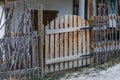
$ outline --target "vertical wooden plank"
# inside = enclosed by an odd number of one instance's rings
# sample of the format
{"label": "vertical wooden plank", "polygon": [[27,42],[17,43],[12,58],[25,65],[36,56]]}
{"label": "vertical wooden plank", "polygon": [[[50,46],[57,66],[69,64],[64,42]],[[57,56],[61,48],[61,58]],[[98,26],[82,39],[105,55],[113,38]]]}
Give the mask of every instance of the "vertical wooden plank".
{"label": "vertical wooden plank", "polygon": [[[68,56],[68,35],[69,37],[68,33],[65,33],[64,40],[64,50],[65,48],[64,52],[65,56],[64,57]],[[68,15],[66,15],[65,18],[65,28],[68,28]],[[68,62],[65,62],[65,64],[64,68],[67,69],[68,69]]]}
{"label": "vertical wooden plank", "polygon": [[[75,31],[74,34],[74,42],[73,40],[74,44],[74,55],[77,55],[77,31]],[[75,14],[73,17],[74,22],[73,20],[74,24],[73,27],[77,27],[77,16]],[[74,63],[74,67],[77,67],[77,60],[75,60]]]}
{"label": "vertical wooden plank", "polygon": [[[60,33],[60,57],[63,57],[64,52],[63,49],[63,39],[64,41],[63,37],[64,33]],[[63,25],[64,17],[61,17],[60,20],[60,28],[63,28]],[[63,70],[63,62],[61,62],[60,65],[60,70]]]}
{"label": "vertical wooden plank", "polygon": [[[55,34],[55,58],[59,58],[59,34]],[[55,29],[59,29],[59,19],[55,19]],[[58,71],[59,69],[59,63],[55,64],[55,71]]]}
{"label": "vertical wooden plank", "polygon": [[[54,59],[54,34],[50,34],[50,59]],[[56,20],[53,20],[50,24],[50,28],[51,30],[54,29],[54,21]],[[54,65],[52,64],[50,64],[50,72],[54,72]]]}
{"label": "vertical wooden plank", "polygon": [[[90,54],[90,30],[87,30],[86,35],[87,33],[87,35],[86,39],[87,37],[86,41],[87,40],[86,44],[87,42],[87,53]],[[90,64],[90,58],[87,58],[87,64]],[[89,26],[89,24],[86,20],[86,26]]]}
{"label": "vertical wooden plank", "polygon": [[[82,31],[80,31],[82,30],[78,31],[78,54],[82,54]],[[81,19],[82,18],[78,17],[78,26],[82,26],[81,23],[82,25]],[[78,66],[82,66],[82,59],[79,59],[78,64]]]}
{"label": "vertical wooden plank", "polygon": [[[95,31],[93,30],[91,30],[89,36],[90,34],[90,52],[93,52],[96,47],[95,48],[96,44],[94,43],[95,39]],[[95,17],[92,17],[90,24],[90,25],[95,26]],[[91,59],[91,67],[93,65],[95,61],[94,60],[95,56],[94,55]]]}
{"label": "vertical wooden plank", "polygon": [[[73,37],[73,33],[71,31],[69,34],[69,56],[72,56],[73,54],[72,55],[73,51],[72,45],[73,41],[72,43],[73,39],[72,41]],[[69,17],[69,28],[72,28],[72,20],[73,22],[72,18],[73,18],[71,14]],[[69,68],[72,68],[73,63],[71,62],[73,61],[69,61]]]}
{"label": "vertical wooden plank", "polygon": [[42,78],[44,74],[44,49],[43,51],[44,47],[43,49],[44,43],[44,34],[43,21],[43,6],[41,5],[39,5],[38,12],[38,34],[40,37],[39,45],[40,47],[39,46],[40,50],[40,59],[39,59],[40,61],[41,73]]}
{"label": "vertical wooden plank", "polygon": [[93,15],[93,9],[94,11],[93,2],[95,0],[88,0],[89,12],[89,18],[90,20]]}
{"label": "vertical wooden plank", "polygon": [[[49,40],[50,36],[45,34],[45,60],[49,60],[50,59],[49,55],[50,57],[50,51],[49,53],[50,49],[50,42],[49,44],[50,41]],[[45,74],[49,72],[49,68],[48,65],[45,65]],[[45,27],[45,31],[49,30],[49,25],[51,24],[49,24]]]}
{"label": "vertical wooden plank", "polygon": [[[86,31],[84,30],[83,29],[82,34],[83,32],[82,37],[83,35],[82,40],[82,45],[83,51],[83,55],[86,54]],[[85,21],[86,20],[82,19],[82,27],[85,27]],[[87,65],[86,64],[86,59],[83,59],[83,66]]]}

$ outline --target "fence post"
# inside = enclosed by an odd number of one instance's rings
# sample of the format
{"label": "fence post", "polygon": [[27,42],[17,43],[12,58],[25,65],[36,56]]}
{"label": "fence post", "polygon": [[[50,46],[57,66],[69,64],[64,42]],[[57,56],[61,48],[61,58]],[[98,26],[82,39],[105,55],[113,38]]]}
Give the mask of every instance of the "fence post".
{"label": "fence post", "polygon": [[[90,32],[90,53],[91,51],[93,55],[91,59],[91,66],[95,65],[94,64],[94,58],[95,56],[93,52],[94,50],[94,31],[92,29]],[[91,16],[89,22],[90,26],[94,27],[94,18],[95,17]]]}
{"label": "fence post", "polygon": [[89,18],[88,16],[89,20],[93,15],[93,8],[94,10],[93,5],[93,1],[95,0],[88,0],[89,12]]}
{"label": "fence post", "polygon": [[43,21],[43,7],[40,3],[38,10],[38,29],[39,43],[39,48],[40,52],[39,50],[40,60],[39,58],[40,62],[41,74],[42,78],[44,75],[44,54],[43,56],[44,52],[44,49],[43,51],[44,47],[44,34]]}

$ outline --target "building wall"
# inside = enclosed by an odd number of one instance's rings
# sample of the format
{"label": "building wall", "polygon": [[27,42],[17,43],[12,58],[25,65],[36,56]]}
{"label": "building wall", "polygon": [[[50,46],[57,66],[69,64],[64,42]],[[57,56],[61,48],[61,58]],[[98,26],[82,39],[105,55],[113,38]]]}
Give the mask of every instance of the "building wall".
{"label": "building wall", "polygon": [[46,10],[58,10],[59,12],[58,16],[61,16],[67,14],[72,14],[73,12],[73,6],[72,8],[73,4],[73,0],[27,0],[28,4],[31,8],[36,9],[38,8],[38,4],[43,4],[43,9]]}

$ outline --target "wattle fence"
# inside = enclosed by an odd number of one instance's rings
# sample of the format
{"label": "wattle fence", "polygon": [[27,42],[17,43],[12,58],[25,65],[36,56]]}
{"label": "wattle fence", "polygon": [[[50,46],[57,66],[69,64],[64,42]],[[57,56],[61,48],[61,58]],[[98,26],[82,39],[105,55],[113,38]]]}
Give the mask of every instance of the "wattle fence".
{"label": "wattle fence", "polygon": [[[33,31],[33,27],[32,23],[30,10],[25,3],[26,2],[16,2],[9,10],[8,15],[6,12],[6,19],[2,25],[1,21],[2,19],[4,14],[1,15],[0,19],[0,32],[4,27],[5,33],[4,38],[0,39],[0,80],[36,80],[34,79],[40,76],[40,71],[41,71],[39,59],[38,48],[38,34]],[[4,13],[5,12],[7,8],[4,6],[2,13]],[[19,4],[24,6],[19,7]],[[22,11],[21,9],[22,7]]]}

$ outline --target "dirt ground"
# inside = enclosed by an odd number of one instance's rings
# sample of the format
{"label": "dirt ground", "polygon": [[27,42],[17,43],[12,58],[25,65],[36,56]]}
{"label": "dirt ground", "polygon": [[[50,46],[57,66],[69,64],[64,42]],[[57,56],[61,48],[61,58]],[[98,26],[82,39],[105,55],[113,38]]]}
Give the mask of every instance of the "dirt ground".
{"label": "dirt ground", "polygon": [[87,69],[88,68],[84,69],[81,73],[80,71],[66,74],[65,77],[64,77],[59,80],[120,80],[120,64],[116,64],[118,65],[115,65],[106,69],[100,69],[102,70],[93,68]]}

